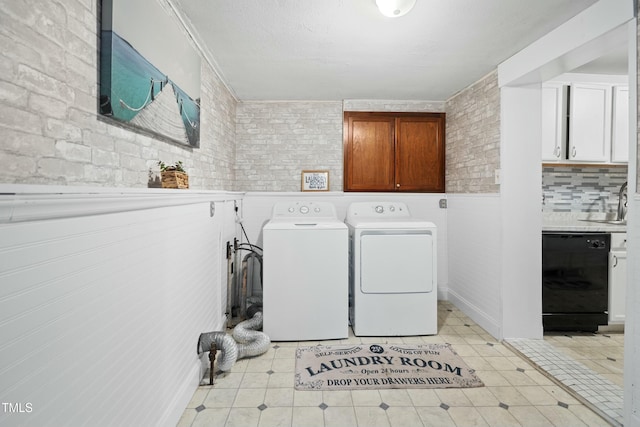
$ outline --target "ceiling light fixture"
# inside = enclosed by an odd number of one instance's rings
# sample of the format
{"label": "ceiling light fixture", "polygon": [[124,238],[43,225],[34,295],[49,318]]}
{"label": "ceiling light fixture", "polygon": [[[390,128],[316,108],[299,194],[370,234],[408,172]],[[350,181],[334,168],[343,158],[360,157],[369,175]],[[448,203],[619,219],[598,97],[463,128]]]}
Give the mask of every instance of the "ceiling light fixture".
{"label": "ceiling light fixture", "polygon": [[384,16],[391,17],[399,17],[404,15],[410,11],[414,6],[417,0],[376,0],[376,4],[380,11]]}

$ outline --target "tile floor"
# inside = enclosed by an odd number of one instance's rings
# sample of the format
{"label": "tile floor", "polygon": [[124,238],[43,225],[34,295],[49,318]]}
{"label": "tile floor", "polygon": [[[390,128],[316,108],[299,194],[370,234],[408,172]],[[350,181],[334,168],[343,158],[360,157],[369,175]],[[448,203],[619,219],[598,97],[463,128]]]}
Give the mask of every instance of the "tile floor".
{"label": "tile floor", "polygon": [[608,426],[607,422],[553,382],[506,346],[497,341],[450,303],[441,300],[439,304],[439,334],[435,336],[392,338],[362,338],[351,336],[346,340],[323,341],[322,344],[365,343],[449,343],[486,384],[481,388],[455,389],[415,389],[328,391],[298,391],[293,388],[295,347],[319,344],[316,342],[274,342],[266,353],[255,358],[239,360],[230,372],[217,375],[214,386],[209,386],[207,375],[204,385],[198,388],[177,426],[261,426],[265,427],[278,426],[402,426],[459,426]]}
{"label": "tile floor", "polygon": [[620,333],[567,333],[545,335],[544,340],[529,340],[525,339],[507,340],[507,344],[525,356],[541,370],[552,376],[578,398],[599,413],[613,425],[620,427],[623,423],[623,375],[624,335]]}
{"label": "tile floor", "polygon": [[545,335],[544,340],[566,355],[583,364],[595,372],[622,388],[623,384],[624,349],[624,333],[620,332],[606,332],[602,333],[578,333]]}

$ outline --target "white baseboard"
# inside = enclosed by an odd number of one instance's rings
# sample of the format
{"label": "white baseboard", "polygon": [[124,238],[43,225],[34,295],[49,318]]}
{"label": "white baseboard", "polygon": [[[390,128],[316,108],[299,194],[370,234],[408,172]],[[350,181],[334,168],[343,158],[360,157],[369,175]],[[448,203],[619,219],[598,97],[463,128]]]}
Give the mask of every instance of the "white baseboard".
{"label": "white baseboard", "polygon": [[449,300],[448,295],[448,287],[443,286],[439,284],[438,287],[437,291],[438,295],[438,300],[442,300],[447,301]]}
{"label": "white baseboard", "polygon": [[492,318],[482,311],[472,303],[463,298],[454,291],[450,289],[447,289],[447,300],[449,301],[469,317],[481,327],[498,340],[502,339],[502,329],[498,321]]}
{"label": "white baseboard", "polygon": [[158,423],[159,426],[175,426],[176,420],[180,420],[180,419],[197,388],[200,384],[203,374],[203,364],[200,357],[197,363],[194,363],[189,373],[180,386],[175,392],[171,404],[167,406]]}

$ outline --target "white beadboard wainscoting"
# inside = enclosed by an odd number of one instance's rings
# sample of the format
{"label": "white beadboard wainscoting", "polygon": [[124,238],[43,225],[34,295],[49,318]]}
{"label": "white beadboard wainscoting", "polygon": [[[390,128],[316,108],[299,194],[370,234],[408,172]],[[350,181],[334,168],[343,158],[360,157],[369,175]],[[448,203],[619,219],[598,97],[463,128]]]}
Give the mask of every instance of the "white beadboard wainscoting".
{"label": "white beadboard wainscoting", "polygon": [[224,328],[226,296],[226,242],[237,236],[234,208],[243,195],[237,193],[201,192],[185,190],[119,190],[16,186],[0,186],[0,385],[0,402],[11,404],[13,409],[0,411],[0,425],[98,425],[175,426],[197,387],[209,361],[197,356],[196,346],[199,333]]}
{"label": "white beadboard wainscoting", "polygon": [[501,234],[500,198],[498,194],[448,194],[447,225],[449,275],[448,280],[448,299],[457,307],[493,336],[502,339],[501,294],[501,259],[502,255]]}
{"label": "white beadboard wainscoting", "polygon": [[[633,363],[624,363],[624,392],[625,400],[624,404],[625,418],[624,425],[633,426],[640,426],[640,400],[637,396],[637,388],[640,383],[640,366],[637,362],[640,358],[640,322],[639,318],[640,314],[640,272],[640,226],[640,194],[637,189],[633,196],[629,196],[627,222],[627,236],[628,242],[627,255],[628,259],[627,284],[626,292],[627,298],[626,304],[625,339],[624,355],[625,361],[633,361]],[[629,189],[637,188],[640,183],[634,183],[632,178]]]}
{"label": "white beadboard wainscoting", "polygon": [[247,192],[243,200],[243,224],[251,243],[262,246],[262,228],[271,217],[274,203],[285,201],[289,202],[305,200],[330,202],[336,206],[338,217],[342,222],[345,218],[348,206],[354,202],[378,201],[389,202],[406,202],[412,216],[433,222],[437,227],[438,235],[437,248],[438,282],[438,298],[447,300],[448,267],[447,262],[447,209],[439,208],[439,201],[446,198],[446,194],[414,193],[368,193],[334,192]]}

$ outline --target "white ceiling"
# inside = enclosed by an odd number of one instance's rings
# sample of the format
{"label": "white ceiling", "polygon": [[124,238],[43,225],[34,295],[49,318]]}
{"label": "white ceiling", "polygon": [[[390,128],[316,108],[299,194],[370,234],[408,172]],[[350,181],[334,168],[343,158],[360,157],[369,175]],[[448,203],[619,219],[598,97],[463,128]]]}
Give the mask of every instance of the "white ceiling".
{"label": "white ceiling", "polygon": [[[378,99],[443,101],[495,69],[498,64],[593,4],[597,0],[419,0],[412,11],[400,18],[386,18],[379,13],[373,0],[171,0],[210,62],[239,100],[317,100]],[[621,47],[622,63],[619,54],[606,59],[607,71],[626,67],[626,47]],[[600,72],[592,66],[587,72]]]}

